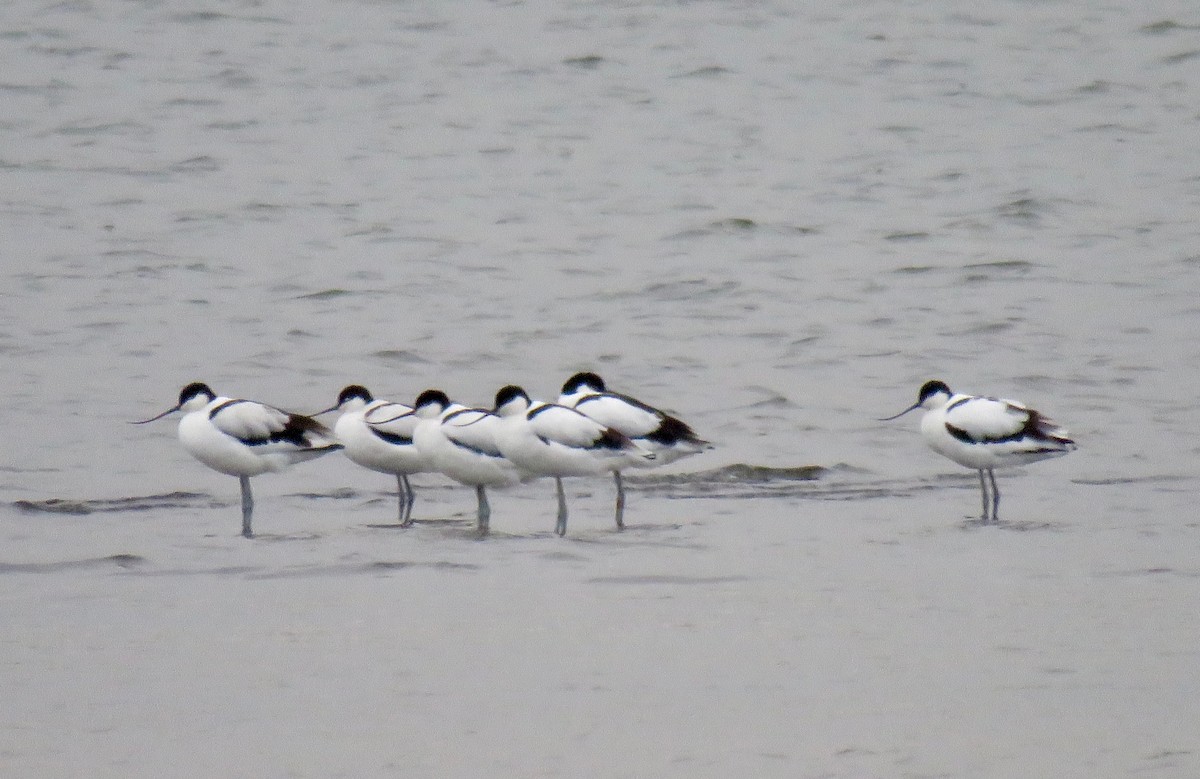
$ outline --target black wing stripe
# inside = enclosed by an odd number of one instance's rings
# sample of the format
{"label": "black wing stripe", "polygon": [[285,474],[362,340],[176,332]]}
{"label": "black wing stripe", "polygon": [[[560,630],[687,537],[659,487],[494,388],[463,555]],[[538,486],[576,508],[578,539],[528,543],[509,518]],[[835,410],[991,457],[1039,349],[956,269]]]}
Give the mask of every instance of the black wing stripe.
{"label": "black wing stripe", "polygon": [[947,432],[956,439],[968,444],[994,444],[1014,442],[1023,440],[1040,441],[1050,441],[1063,444],[1074,443],[1070,439],[1062,436],[1050,434],[1050,430],[1056,429],[1052,425],[1048,425],[1045,418],[1032,411],[1023,425],[1018,431],[1005,436],[983,437],[975,437],[963,429],[949,423],[945,425]]}
{"label": "black wing stripe", "polygon": [[413,444],[413,438],[380,430],[370,427],[370,431],[378,438],[390,444],[400,446]]}
{"label": "black wing stripe", "polygon": [[490,451],[458,441],[452,438],[448,438],[455,446],[466,451],[482,456],[495,459],[504,459],[502,454],[498,451]]}
{"label": "black wing stripe", "polygon": [[212,420],[222,411],[234,405],[249,402],[241,399],[232,399],[220,404],[209,411],[209,419]]}

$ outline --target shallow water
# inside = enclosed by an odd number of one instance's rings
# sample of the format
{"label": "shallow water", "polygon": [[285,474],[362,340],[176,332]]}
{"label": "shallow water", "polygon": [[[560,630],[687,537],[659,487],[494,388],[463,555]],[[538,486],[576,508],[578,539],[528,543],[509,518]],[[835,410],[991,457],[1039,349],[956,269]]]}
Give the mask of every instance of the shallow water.
{"label": "shallow water", "polygon": [[[824,10],[780,2],[678,3],[237,3],[195,11],[158,3],[13,3],[0,8],[0,359],[8,458],[0,459],[0,574],[9,584],[0,752],[22,775],[161,775],[186,758],[203,774],[836,776],[1195,775],[1200,768],[1196,540],[1200,238],[1200,20],[1190,3],[864,3]],[[170,422],[128,426],[171,405],[187,381],[305,412],[323,408],[351,381],[401,401],[432,385],[477,405],[514,380],[544,398],[584,367],[690,421],[718,449],[631,482],[630,533],[611,531],[611,483],[573,480],[570,537],[552,537],[553,486],[536,482],[493,497],[493,538],[478,544],[471,533],[472,495],[436,477],[417,478],[419,528],[395,531],[388,480],[331,457],[255,482],[257,541],[237,539],[237,486],[180,451]],[[1082,447],[1069,457],[1000,475],[1002,524],[980,526],[976,478],[923,448],[913,417],[882,424],[934,376],[960,390],[1021,398],[1067,425]]]}

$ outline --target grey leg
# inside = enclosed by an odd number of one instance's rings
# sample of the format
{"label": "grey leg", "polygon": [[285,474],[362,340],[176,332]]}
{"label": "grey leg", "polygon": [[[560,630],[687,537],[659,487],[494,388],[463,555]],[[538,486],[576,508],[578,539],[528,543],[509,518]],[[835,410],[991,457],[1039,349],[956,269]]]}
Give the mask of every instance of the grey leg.
{"label": "grey leg", "polygon": [[613,471],[614,479],[617,491],[615,521],[618,530],[623,530],[625,526],[623,518],[625,503],[625,495],[620,471]]}
{"label": "grey leg", "polygon": [[407,493],[403,475],[397,474],[398,517],[398,523],[402,526],[408,526],[405,524],[406,514],[406,503]]}
{"label": "grey leg", "polygon": [[991,518],[993,522],[998,522],[998,507],[1000,500],[1000,496],[993,469],[988,469],[992,490],[992,514]]}
{"label": "grey leg", "polygon": [[560,537],[565,535],[567,525],[568,513],[562,479],[561,477],[555,477],[558,503],[558,513],[556,527],[556,532]]}
{"label": "grey leg", "polygon": [[410,527],[413,523],[412,514],[412,510],[415,503],[415,494],[407,475],[406,474],[401,476],[407,496],[406,505],[404,511],[404,519],[401,526]]}
{"label": "grey leg", "polygon": [[252,523],[253,501],[251,490],[249,477],[244,475],[239,477],[241,492],[242,512],[243,518],[242,531],[242,535],[247,538],[253,538]]}
{"label": "grey leg", "polygon": [[489,532],[490,514],[490,506],[486,494],[484,485],[477,485],[476,490],[478,504],[477,523],[477,530],[480,535],[485,535]]}
{"label": "grey leg", "polygon": [[989,518],[989,508],[988,493],[985,478],[985,469],[979,469],[978,473],[981,491],[982,505],[982,514],[981,518],[983,522],[987,522]]}

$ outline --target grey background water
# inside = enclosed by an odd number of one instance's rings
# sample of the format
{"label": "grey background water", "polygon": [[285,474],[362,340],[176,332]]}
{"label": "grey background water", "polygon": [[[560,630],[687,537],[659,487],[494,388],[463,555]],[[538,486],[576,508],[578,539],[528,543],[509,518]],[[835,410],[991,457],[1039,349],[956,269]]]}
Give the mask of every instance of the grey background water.
{"label": "grey background water", "polygon": [[[151,774],[214,739],[232,747],[197,764],[206,772],[312,775],[420,770],[444,774],[732,775],[1194,775],[1198,769],[1196,487],[1200,302],[1200,16],[1192,3],[981,2],[885,3],[868,0],[829,7],[780,2],[614,3],[9,3],[0,8],[0,353],[6,444],[0,471],[9,638],[0,749],[25,775]],[[672,469],[685,474],[735,464],[832,468],[816,481],[714,482],[703,475],[634,492],[630,535],[608,532],[609,486],[576,484],[575,541],[547,547],[552,506],[544,484],[497,498],[493,523],[516,534],[507,546],[465,545],[459,522],[400,538],[366,527],[389,516],[386,479],[328,460],[259,482],[260,528],[297,541],[262,553],[238,546],[232,480],[204,471],[179,449],[169,422],[149,429],[124,424],[168,407],[188,380],[302,411],[325,407],[349,381],[402,401],[431,385],[480,405],[512,380],[545,397],[577,368],[682,414],[720,448]],[[219,682],[236,662],[220,652],[248,588],[265,603],[246,620],[279,619],[278,632],[247,641],[305,667],[280,635],[333,652],[366,631],[394,594],[430,600],[411,639],[443,650],[479,640],[445,614],[520,624],[533,597],[547,623],[501,636],[499,648],[538,655],[551,678],[493,655],[438,654],[432,692],[415,657],[408,688],[373,679],[376,643],[356,644],[355,661],[285,703]],[[973,477],[922,448],[914,419],[880,425],[933,376],[960,390],[1024,398],[1069,426],[1081,451],[1000,480],[1012,534],[963,532],[977,504]],[[708,653],[694,634],[613,668],[575,633],[646,639],[690,619],[731,658]],[[940,667],[955,636],[986,637],[996,625],[1045,628],[1027,644],[995,635],[985,667]],[[150,674],[155,698],[217,693],[198,709],[157,714],[121,692]],[[428,478],[417,515],[465,519],[470,496]],[[864,665],[832,687],[795,688],[797,674],[863,650]],[[844,713],[879,695],[879,707],[836,728],[823,716],[789,731],[801,712]],[[426,737],[406,751],[362,723],[375,717]],[[287,611],[290,594],[330,598],[322,618]],[[316,700],[341,704],[317,719],[322,751],[299,722]],[[277,753],[234,735],[274,720]],[[122,604],[130,593],[162,621],[131,627]],[[106,725],[75,719],[117,697],[122,715]],[[912,597],[959,616],[930,631]],[[583,616],[544,602],[547,591],[573,593]],[[790,608],[805,627],[773,634],[768,626]],[[1036,653],[1034,680],[1003,658]],[[57,499],[91,515],[31,511]],[[439,722],[423,695],[467,718]],[[549,725],[519,713],[550,699]],[[158,747],[140,755],[132,745],[150,729]],[[504,599],[462,603],[499,586]],[[125,629],[163,637],[126,644]],[[123,677],[130,651],[147,664]],[[832,598],[803,604],[814,586]]]}

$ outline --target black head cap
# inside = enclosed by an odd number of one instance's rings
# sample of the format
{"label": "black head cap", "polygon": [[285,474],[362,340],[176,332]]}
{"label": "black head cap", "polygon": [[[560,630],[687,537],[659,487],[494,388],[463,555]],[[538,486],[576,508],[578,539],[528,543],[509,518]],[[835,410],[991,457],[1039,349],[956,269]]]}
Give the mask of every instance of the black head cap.
{"label": "black head cap", "polygon": [[210,400],[215,399],[216,395],[207,384],[200,382],[194,382],[185,386],[181,391],[179,397],[179,405],[181,407],[193,398],[200,396],[205,396]]}
{"label": "black head cap", "polygon": [[514,385],[507,385],[496,392],[494,409],[498,409],[517,398],[522,398],[528,403],[529,397],[521,387]]}
{"label": "black head cap", "polygon": [[348,385],[340,391],[337,400],[337,405],[339,406],[348,401],[354,399],[360,399],[367,403],[371,403],[374,399],[369,391],[363,385]]}
{"label": "black head cap", "polygon": [[603,380],[598,374],[591,372],[581,372],[575,374],[563,385],[562,394],[569,395],[576,393],[582,388],[586,387],[598,392],[605,392],[606,388]]}
{"label": "black head cap", "polygon": [[918,403],[922,403],[928,398],[941,393],[948,395],[953,394],[945,383],[939,380],[930,380],[925,383],[918,392]]}
{"label": "black head cap", "polygon": [[417,408],[429,405],[437,405],[443,409],[450,405],[449,397],[443,391],[435,389],[427,389],[418,396],[413,404]]}

